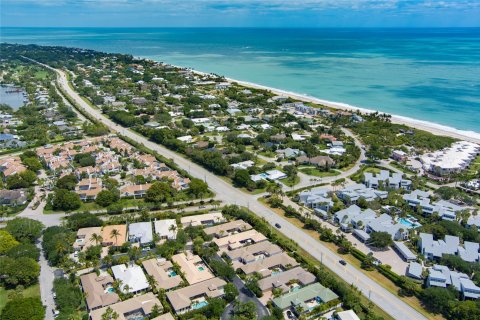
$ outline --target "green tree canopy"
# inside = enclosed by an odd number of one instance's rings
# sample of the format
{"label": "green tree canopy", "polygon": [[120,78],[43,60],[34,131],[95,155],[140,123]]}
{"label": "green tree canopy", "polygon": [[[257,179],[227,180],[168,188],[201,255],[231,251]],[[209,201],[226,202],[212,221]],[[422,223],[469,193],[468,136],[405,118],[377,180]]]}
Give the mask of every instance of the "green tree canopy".
{"label": "green tree canopy", "polygon": [[45,311],[43,307],[42,303],[39,297],[30,297],[28,298],[21,298],[15,299],[8,301],[3,310],[0,319],[3,320],[43,320],[45,315]]}
{"label": "green tree canopy", "polygon": [[70,174],[62,177],[57,180],[56,187],[60,189],[73,190],[75,189],[77,183],[77,179],[74,174]]}
{"label": "green tree canopy", "polygon": [[18,246],[19,242],[8,232],[4,230],[0,230],[0,255],[4,254],[10,250],[11,249]]}
{"label": "green tree canopy", "polygon": [[44,225],[39,221],[27,218],[17,218],[8,221],[5,229],[18,241],[23,242],[27,242],[34,243],[41,235]]}
{"label": "green tree canopy", "polygon": [[189,185],[188,192],[190,194],[197,198],[203,195],[209,194],[208,193],[208,184],[203,181],[203,180],[195,178],[192,178],[192,179]]}
{"label": "green tree canopy", "polygon": [[113,191],[109,190],[102,190],[97,196],[95,200],[96,203],[103,207],[107,207],[113,203],[118,201],[119,197],[117,193]]}
{"label": "green tree canopy", "polygon": [[162,181],[158,181],[153,183],[146,193],[145,198],[145,202],[152,202],[161,203],[170,202],[174,199],[176,192],[170,184],[170,183]]}
{"label": "green tree canopy", "polygon": [[40,273],[40,267],[36,261],[30,258],[22,257],[15,259],[8,257],[0,257],[0,271],[2,282],[7,286],[15,287],[18,285],[30,286],[38,281],[38,277]]}
{"label": "green tree canopy", "polygon": [[368,244],[373,247],[378,248],[386,248],[394,243],[393,242],[391,235],[386,232],[372,232],[370,235],[370,239],[368,240]]}
{"label": "green tree canopy", "polygon": [[75,192],[64,189],[59,189],[55,191],[53,198],[52,205],[53,209],[58,210],[69,211],[74,210],[80,208],[82,203],[78,194],[75,193]]}
{"label": "green tree canopy", "polygon": [[8,189],[14,189],[27,188],[32,186],[35,182],[37,177],[35,173],[33,171],[29,170],[25,170],[25,171],[12,175],[7,178],[6,183]]}

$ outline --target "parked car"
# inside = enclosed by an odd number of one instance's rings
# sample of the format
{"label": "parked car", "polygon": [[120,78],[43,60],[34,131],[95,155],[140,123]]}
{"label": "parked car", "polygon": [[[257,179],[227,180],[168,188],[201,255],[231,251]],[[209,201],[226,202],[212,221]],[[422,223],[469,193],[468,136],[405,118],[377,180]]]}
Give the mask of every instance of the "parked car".
{"label": "parked car", "polygon": [[344,266],[348,263],[346,261],[342,259],[343,260],[339,260],[339,263]]}
{"label": "parked car", "polygon": [[281,228],[281,225],[279,223],[275,223],[275,227],[279,229]]}

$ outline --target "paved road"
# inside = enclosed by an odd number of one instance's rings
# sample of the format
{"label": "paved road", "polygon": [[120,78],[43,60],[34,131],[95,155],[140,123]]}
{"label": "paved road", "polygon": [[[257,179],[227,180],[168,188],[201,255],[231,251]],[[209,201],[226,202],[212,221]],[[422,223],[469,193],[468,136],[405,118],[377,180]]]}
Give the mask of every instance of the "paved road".
{"label": "paved road", "polygon": [[[52,294],[53,290],[54,268],[50,267],[47,260],[45,258],[43,252],[41,252],[39,261],[40,267],[40,278],[39,276],[40,284],[40,291],[42,303],[46,306],[45,320],[53,320],[53,309],[55,309],[55,302]],[[42,250],[41,245],[41,238],[37,243],[37,247]]]}
{"label": "paved road", "polygon": [[[239,293],[239,294],[236,300],[228,305],[225,309],[221,317],[222,320],[226,320],[230,319],[233,309],[235,301],[239,301],[243,303],[249,302],[249,301],[253,302],[256,306],[256,312],[258,319],[260,319],[269,315],[269,311],[249,289],[248,290],[243,282],[236,274],[234,278],[231,282],[235,285]],[[213,257],[215,260],[224,262],[222,258],[216,253]]]}
{"label": "paved road", "polygon": [[114,132],[120,133],[141,143],[146,147],[174,160],[179,166],[185,169],[189,168],[192,176],[206,180],[212,190],[217,193],[217,199],[221,200],[226,204],[236,204],[248,207],[259,216],[265,218],[271,225],[280,224],[282,232],[296,242],[305,250],[342,278],[347,282],[355,285],[361,292],[395,319],[426,319],[424,316],[364,274],[352,266],[341,266],[338,262],[340,257],[304,232],[278,215],[270,209],[257,202],[256,197],[245,193],[235,188],[224,180],[180,155],[160,145],[154,143],[136,133],[121,127],[117,125],[107,118],[98,110],[88,104],[69,86],[65,73],[54,69],[58,74],[58,84],[76,101],[79,106],[106,125]]}

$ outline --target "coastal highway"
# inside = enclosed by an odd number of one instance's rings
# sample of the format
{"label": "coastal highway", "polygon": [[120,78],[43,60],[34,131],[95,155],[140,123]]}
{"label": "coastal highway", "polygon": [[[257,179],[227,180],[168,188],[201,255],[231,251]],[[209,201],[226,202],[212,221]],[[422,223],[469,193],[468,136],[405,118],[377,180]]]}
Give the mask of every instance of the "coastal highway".
{"label": "coastal highway", "polygon": [[163,156],[174,160],[177,165],[190,172],[193,177],[204,179],[212,190],[217,194],[217,199],[221,200],[226,204],[234,204],[247,207],[257,215],[266,219],[272,226],[278,223],[281,227],[280,231],[296,242],[304,249],[347,282],[354,285],[367,297],[374,303],[395,319],[426,319],[424,316],[374,281],[361,271],[350,265],[343,266],[339,263],[340,257],[313,238],[306,234],[302,230],[276,214],[275,212],[259,203],[254,195],[250,195],[241,191],[209,171],[178,154],[162,146],[152,142],[140,135],[116,124],[102,114],[100,110],[94,108],[84,101],[69,85],[65,72],[43,65],[57,72],[58,76],[57,82],[70,97],[75,100],[78,106],[110,128],[112,132],[116,132],[135,140],[148,148],[157,152]]}

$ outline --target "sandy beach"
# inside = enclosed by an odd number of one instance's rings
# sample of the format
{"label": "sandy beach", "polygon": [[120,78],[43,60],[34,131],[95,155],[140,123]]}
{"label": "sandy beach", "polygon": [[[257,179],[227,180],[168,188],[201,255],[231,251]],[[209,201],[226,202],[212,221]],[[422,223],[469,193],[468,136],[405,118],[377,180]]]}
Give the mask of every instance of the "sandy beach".
{"label": "sandy beach", "polygon": [[[397,115],[391,114],[391,119],[393,123],[401,124],[409,126],[413,128],[430,132],[436,135],[440,135],[447,136],[480,144],[480,133],[460,130],[450,127],[438,124]],[[276,95],[287,96],[300,101],[324,105],[324,106],[336,109],[348,111],[356,111],[358,110],[363,113],[371,113],[377,111],[358,107],[343,103],[324,100],[317,98],[291,92],[244,81],[234,80],[236,79],[226,78],[227,81],[233,83],[237,83],[243,86],[270,91]],[[381,110],[377,112],[383,113]],[[479,131],[480,129],[480,123],[479,125]]]}

